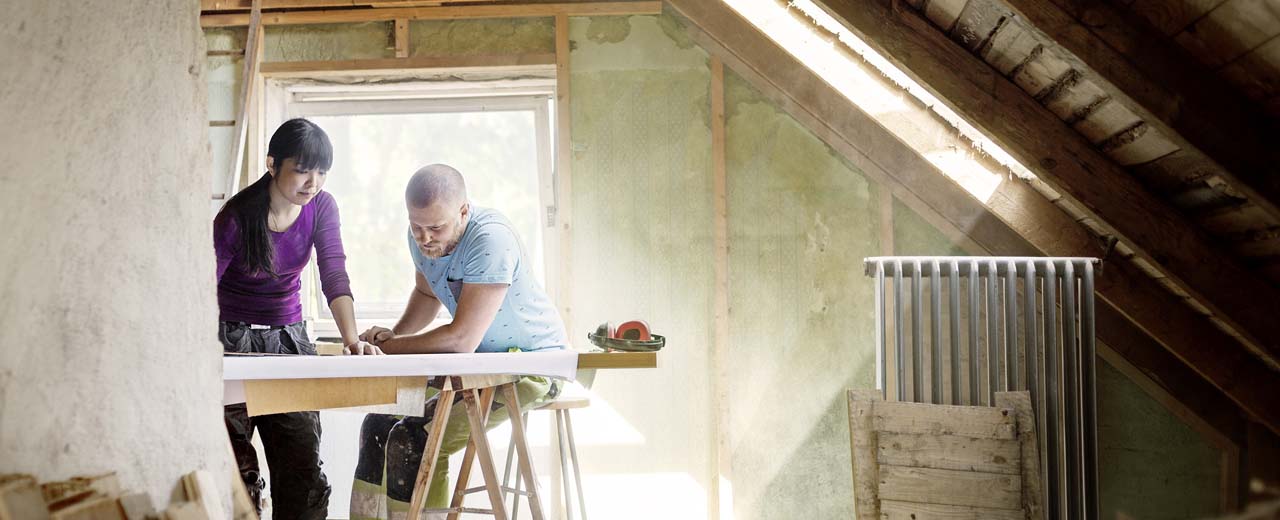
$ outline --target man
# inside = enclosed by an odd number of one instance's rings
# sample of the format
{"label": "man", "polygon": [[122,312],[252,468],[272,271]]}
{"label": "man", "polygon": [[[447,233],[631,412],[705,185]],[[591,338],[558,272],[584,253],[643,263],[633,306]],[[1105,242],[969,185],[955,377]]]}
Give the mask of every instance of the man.
{"label": "man", "polygon": [[[389,354],[449,353],[528,351],[565,348],[568,339],[559,315],[535,277],[521,243],[511,223],[497,211],[470,205],[462,175],[452,167],[436,163],[420,169],[411,179],[405,192],[410,224],[408,243],[415,270],[415,286],[400,320],[392,329],[373,327],[359,337]],[[351,500],[351,519],[402,518],[407,514],[435,400],[428,402],[428,417],[405,417],[369,414],[362,425],[359,456]],[[447,457],[466,446],[469,430],[464,406],[454,406],[442,440],[442,449],[426,502],[428,508],[448,507]],[[516,386],[520,407],[526,410],[554,396],[556,389],[548,379],[524,376]],[[506,407],[495,402],[487,427],[491,428],[509,418]],[[433,320],[442,306],[454,317],[451,322],[420,333]]]}

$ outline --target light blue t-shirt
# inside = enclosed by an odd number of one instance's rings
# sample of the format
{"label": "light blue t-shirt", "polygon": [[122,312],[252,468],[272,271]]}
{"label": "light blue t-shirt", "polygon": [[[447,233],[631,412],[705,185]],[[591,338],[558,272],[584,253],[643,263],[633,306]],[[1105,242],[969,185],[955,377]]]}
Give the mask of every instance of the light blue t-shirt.
{"label": "light blue t-shirt", "polygon": [[476,352],[506,352],[511,346],[526,351],[565,347],[568,343],[565,329],[558,312],[532,272],[523,247],[512,224],[497,211],[472,205],[470,219],[458,245],[450,255],[432,259],[422,254],[410,230],[407,236],[410,254],[417,269],[426,279],[435,295],[452,315],[456,315],[463,284],[509,284],[502,304]]}

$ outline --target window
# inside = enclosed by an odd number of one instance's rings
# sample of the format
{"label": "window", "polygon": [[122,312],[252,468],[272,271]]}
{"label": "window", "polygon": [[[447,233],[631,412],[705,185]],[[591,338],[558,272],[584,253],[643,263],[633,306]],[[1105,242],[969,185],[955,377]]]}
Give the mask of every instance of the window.
{"label": "window", "polygon": [[[307,117],[327,131],[334,145],[334,162],[323,188],[337,199],[341,214],[343,237],[359,326],[393,325],[403,309],[411,290],[414,273],[407,247],[407,215],[403,193],[408,179],[419,167],[433,163],[447,163],[464,173],[472,205],[498,209],[513,222],[524,244],[526,253],[545,288],[554,289],[554,273],[555,233],[550,232],[555,220],[554,182],[551,165],[551,108],[553,86],[534,81],[517,84],[507,81],[499,85],[441,84],[381,86],[277,85],[268,97],[268,109],[280,120],[266,126],[268,134],[286,118]],[[304,314],[312,322],[317,336],[338,335],[319,283],[313,260],[310,276],[304,277]]]}

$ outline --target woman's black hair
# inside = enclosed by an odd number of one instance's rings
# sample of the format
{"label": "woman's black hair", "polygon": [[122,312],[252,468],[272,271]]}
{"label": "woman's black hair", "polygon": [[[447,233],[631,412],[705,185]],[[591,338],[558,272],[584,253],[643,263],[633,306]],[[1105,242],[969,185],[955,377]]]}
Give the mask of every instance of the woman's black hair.
{"label": "woman's black hair", "polygon": [[[236,218],[247,273],[266,273],[275,278],[274,261],[274,251],[268,225],[271,175],[267,172],[261,178],[239,192],[229,200],[219,212],[215,219]],[[267,155],[272,158],[278,172],[286,159],[295,159],[299,171],[321,170],[328,171],[332,164],[332,145],[326,133],[314,123],[302,118],[295,118],[284,123],[275,131],[270,141]]]}

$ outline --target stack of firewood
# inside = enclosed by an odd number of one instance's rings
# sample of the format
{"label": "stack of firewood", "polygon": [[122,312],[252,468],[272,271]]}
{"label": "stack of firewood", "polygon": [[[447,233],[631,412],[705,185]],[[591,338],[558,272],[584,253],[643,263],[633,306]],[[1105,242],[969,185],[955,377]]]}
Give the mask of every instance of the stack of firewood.
{"label": "stack of firewood", "polygon": [[[33,476],[22,474],[0,475],[0,520],[222,520],[226,518],[221,497],[210,473],[200,470],[185,475],[181,481],[184,499],[175,501],[162,511],[155,508],[151,499],[146,493],[122,491],[115,473],[92,476],[76,477],[66,481],[39,483]],[[235,494],[235,520],[257,520],[254,513],[241,489]]]}

